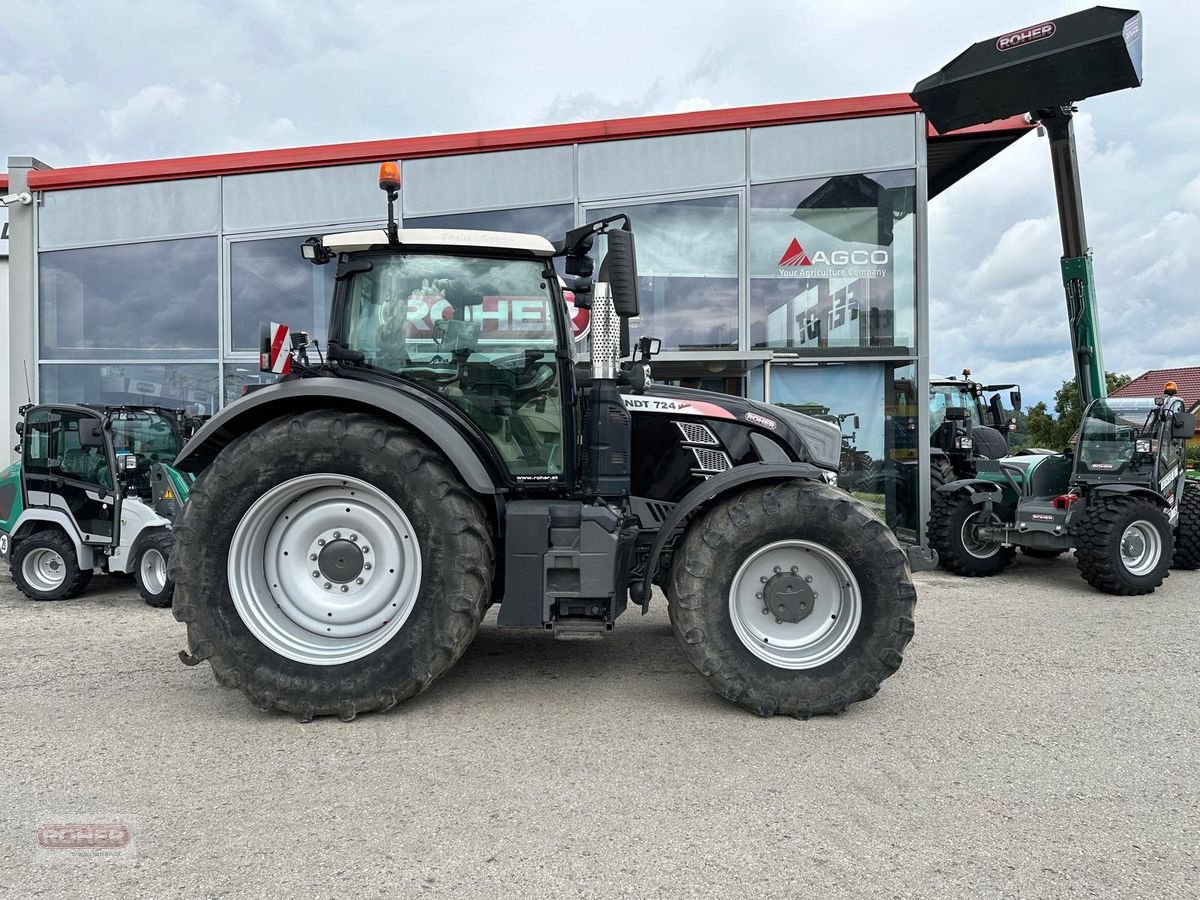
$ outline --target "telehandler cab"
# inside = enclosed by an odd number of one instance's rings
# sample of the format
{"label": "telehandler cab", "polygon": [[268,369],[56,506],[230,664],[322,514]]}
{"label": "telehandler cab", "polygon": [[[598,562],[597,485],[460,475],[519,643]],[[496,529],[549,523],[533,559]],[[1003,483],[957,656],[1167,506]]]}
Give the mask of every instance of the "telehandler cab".
{"label": "telehandler cab", "polygon": [[[187,664],[207,660],[221,684],[239,687],[257,708],[289,711],[301,719],[386,709],[426,689],[464,653],[490,604],[499,604],[498,625],[545,629],[561,637],[592,637],[611,630],[630,600],[646,611],[656,584],[666,593],[671,622],[685,653],[719,694],[761,715],[835,713],[870,696],[898,668],[913,631],[914,592],[908,558],[886,526],[861,503],[835,486],[842,440],[839,426],[764,404],[695,390],[654,386],[648,368],[655,340],[639,340],[640,359],[629,361],[628,319],[638,313],[639,283],[630,221],[622,214],[574,229],[556,244],[529,234],[399,228],[394,216],[399,166],[385,162],[379,184],[388,194],[388,228],[311,238],[301,248],[307,260],[337,265],[328,344],[324,351],[278,326],[268,329],[261,366],[288,375],[237,400],[202,427],[175,463],[198,476],[177,532],[175,617],[188,625]],[[578,366],[557,259],[577,307],[591,307],[590,365]],[[608,246],[594,283],[592,251]]]}
{"label": "telehandler cab", "polygon": [[944,568],[961,575],[984,576],[998,573],[1011,562],[1017,547],[1037,555],[1055,555],[1073,548],[1082,577],[1098,590],[1121,595],[1149,594],[1163,582],[1170,566],[1200,568],[1200,485],[1185,479],[1184,441],[1195,433],[1195,416],[1185,412],[1170,383],[1155,400],[1107,399],[1090,252],[1087,241],[1072,121],[1076,101],[1111,91],[1140,86],[1142,78],[1142,18],[1137,11],[1097,7],[978,43],[916,86],[912,95],[938,130],[962,128],[1025,112],[1048,132],[1063,246],[1062,270],[1077,383],[1085,410],[1075,449],[1065,454],[1032,452],[976,463],[977,477],[953,481],[938,489],[929,522],[929,541]]}

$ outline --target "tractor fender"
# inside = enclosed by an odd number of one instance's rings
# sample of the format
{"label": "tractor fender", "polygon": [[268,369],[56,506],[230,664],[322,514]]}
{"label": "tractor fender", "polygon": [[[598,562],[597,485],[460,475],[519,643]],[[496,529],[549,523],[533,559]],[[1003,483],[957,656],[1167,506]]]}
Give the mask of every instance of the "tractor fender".
{"label": "tractor fender", "polygon": [[226,445],[268,420],[321,408],[338,407],[382,414],[412,426],[443,453],[466,482],[476,493],[494,495],[501,491],[479,454],[450,422],[447,416],[402,390],[348,378],[312,377],[279,382],[247,395],[224,409],[202,426],[184,447],[174,462],[174,468],[199,474]]}
{"label": "tractor fender", "polygon": [[972,496],[972,502],[981,503],[988,499],[993,499],[991,495],[1003,496],[1003,489],[999,483],[983,479],[976,479],[968,478],[948,482],[936,488],[936,493],[952,493],[962,489],[968,490]]}
{"label": "tractor fender", "polygon": [[824,482],[823,470],[811,464],[795,462],[781,463],[756,462],[745,464],[713,476],[683,496],[660,526],[646,561],[643,581],[631,583],[632,600],[641,605],[643,614],[648,611],[654,576],[663,550],[671,536],[683,528],[692,515],[711,502],[735,489],[756,482],[798,479]]}
{"label": "tractor fender", "polygon": [[1095,484],[1090,489],[1090,493],[1101,494],[1116,494],[1140,496],[1149,499],[1164,508],[1169,506],[1167,499],[1157,491],[1143,486],[1123,483]]}
{"label": "tractor fender", "polygon": [[4,552],[0,558],[7,558],[12,552],[16,543],[30,532],[36,530],[37,523],[47,523],[59,527],[71,540],[75,550],[79,569],[90,570],[95,566],[93,548],[82,541],[75,525],[70,517],[64,512],[53,509],[39,507],[24,510],[14,523],[9,540],[5,542]]}

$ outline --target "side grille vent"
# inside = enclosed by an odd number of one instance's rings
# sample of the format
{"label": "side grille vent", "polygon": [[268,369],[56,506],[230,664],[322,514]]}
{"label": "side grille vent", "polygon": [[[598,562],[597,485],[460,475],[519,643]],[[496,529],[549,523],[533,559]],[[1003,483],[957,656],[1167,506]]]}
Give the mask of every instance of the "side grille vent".
{"label": "side grille vent", "polygon": [[719,446],[719,440],[707,426],[701,423],[676,421],[675,423],[683,435],[685,443],[714,446]]}

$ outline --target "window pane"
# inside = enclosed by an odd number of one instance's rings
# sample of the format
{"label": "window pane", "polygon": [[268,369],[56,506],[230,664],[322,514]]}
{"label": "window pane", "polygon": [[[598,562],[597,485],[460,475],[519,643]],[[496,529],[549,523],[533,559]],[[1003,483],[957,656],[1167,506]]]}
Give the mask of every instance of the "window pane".
{"label": "window pane", "polygon": [[493,231],[526,233],[540,235],[553,242],[561,240],[574,223],[574,211],[571,205],[548,206],[417,217],[404,216],[404,228],[415,228],[475,229]]}
{"label": "window pane", "polygon": [[641,308],[639,317],[630,320],[631,337],[654,336],[663,340],[663,350],[738,349],[738,199],[737,195],[639,205],[616,206],[610,209],[587,211],[588,222],[623,212],[629,214],[636,239]]}
{"label": "window pane", "polygon": [[230,245],[231,351],[257,351],[259,347],[260,323],[275,322],[286,324],[293,330],[307,332],[324,347],[336,266],[332,264],[317,266],[301,258],[302,236],[235,242]]}
{"label": "window pane", "polygon": [[771,369],[770,382],[771,402],[839,425],[843,436],[838,485],[868,504],[903,539],[916,540],[918,527],[917,486],[917,411],[912,364],[875,364],[787,365],[775,363]]}
{"label": "window pane", "polygon": [[843,176],[752,187],[749,236],[751,341],[753,349],[785,349],[837,355],[862,349],[897,348],[909,354],[914,344],[915,260],[913,213],[915,200],[914,173],[909,171]]}
{"label": "window pane", "polygon": [[39,258],[39,317],[41,357],[62,359],[214,356],[218,342],[218,261],[216,237],[70,250],[42,253]]}
{"label": "window pane", "polygon": [[248,386],[257,386],[275,383],[280,377],[276,374],[261,372],[257,366],[257,361],[235,360],[227,360],[224,367],[223,405],[228,405],[244,396],[244,389]]}
{"label": "window pane", "polygon": [[211,414],[216,410],[218,370],[217,363],[199,364],[132,365],[120,364],[44,364],[40,367],[39,394],[42,402],[84,403],[146,405],[186,409],[193,415]]}

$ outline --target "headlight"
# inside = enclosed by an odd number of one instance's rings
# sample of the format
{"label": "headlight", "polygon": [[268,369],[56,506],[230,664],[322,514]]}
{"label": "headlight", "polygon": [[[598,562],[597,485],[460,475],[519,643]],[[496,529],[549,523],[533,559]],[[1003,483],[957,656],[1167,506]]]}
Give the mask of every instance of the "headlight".
{"label": "headlight", "polygon": [[955,438],[955,443],[956,449],[969,450],[973,448],[973,438],[967,435],[960,435]]}
{"label": "headlight", "polygon": [[1137,453],[1148,454],[1152,452],[1151,445],[1151,439],[1147,438],[1135,440],[1135,449]]}
{"label": "headlight", "polygon": [[834,472],[823,470],[822,475],[826,483],[836,487],[838,483],[838,474]]}
{"label": "headlight", "polygon": [[127,470],[135,470],[138,466],[138,459],[136,454],[130,453],[123,456],[123,468]]}

